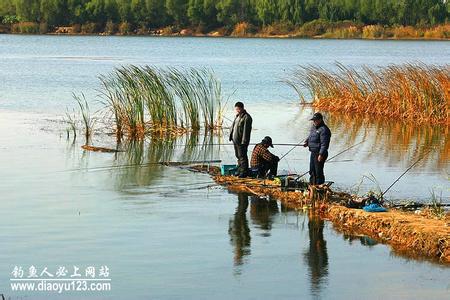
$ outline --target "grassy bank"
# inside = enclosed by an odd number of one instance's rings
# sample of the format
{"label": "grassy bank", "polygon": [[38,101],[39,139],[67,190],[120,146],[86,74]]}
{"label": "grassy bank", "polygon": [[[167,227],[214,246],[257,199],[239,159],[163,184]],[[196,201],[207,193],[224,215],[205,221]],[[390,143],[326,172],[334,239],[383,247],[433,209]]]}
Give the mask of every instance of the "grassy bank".
{"label": "grassy bank", "polygon": [[203,27],[184,28],[177,26],[169,26],[162,28],[151,28],[143,26],[138,27],[126,22],[118,23],[108,22],[104,24],[97,23],[75,24],[71,26],[49,27],[46,23],[20,22],[0,27],[0,33],[31,34],[55,34],[78,35],[138,35],[171,36],[200,36],[221,37],[225,36],[238,37],[267,37],[314,38],[353,39],[439,39],[446,40],[450,38],[450,24],[444,24],[433,26],[400,26],[367,25],[348,21],[331,22],[318,19],[299,26],[295,26],[288,23],[275,23],[270,25],[258,27],[246,22],[241,22],[232,27],[223,27],[207,30]]}
{"label": "grassy bank", "polygon": [[330,111],[381,117],[390,118],[417,123],[450,124],[450,97],[449,93],[450,79],[449,65],[439,66],[418,64],[391,65],[387,67],[379,68],[364,67],[357,69],[337,64],[335,70],[327,70],[317,66],[301,66],[285,82],[294,88],[303,102],[311,102],[316,109]]}

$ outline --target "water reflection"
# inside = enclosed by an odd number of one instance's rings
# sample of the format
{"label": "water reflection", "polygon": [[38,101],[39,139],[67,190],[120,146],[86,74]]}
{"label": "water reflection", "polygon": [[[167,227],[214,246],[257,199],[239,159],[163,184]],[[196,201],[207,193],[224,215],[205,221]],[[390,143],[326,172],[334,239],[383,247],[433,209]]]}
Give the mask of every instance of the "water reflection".
{"label": "water reflection", "polygon": [[229,222],[229,227],[228,232],[230,236],[230,241],[233,246],[233,250],[234,254],[233,259],[235,266],[242,265],[244,261],[244,257],[250,254],[250,242],[251,244],[250,230],[248,222],[246,215],[249,202],[249,195],[244,193],[238,193],[238,205],[235,212],[233,218]]}
{"label": "water reflection", "polygon": [[[344,149],[356,144],[364,139],[364,144],[359,149],[363,147],[368,150],[365,155],[364,159],[382,162],[386,162],[394,166],[405,165],[409,165],[421,157],[425,158],[416,166],[432,171],[441,171],[448,172],[450,165],[450,126],[440,125],[439,126],[423,124],[419,126],[414,124],[401,122],[401,120],[379,119],[373,119],[369,117],[351,115],[339,113],[325,113],[326,121],[333,133],[333,146],[337,149]],[[304,123],[314,110],[311,106],[301,106],[298,114],[293,122],[299,126]]]}
{"label": "water reflection", "polygon": [[[233,261],[235,266],[242,266],[246,261],[246,257],[251,255],[251,228],[247,216],[248,208],[253,227],[264,230],[261,236],[267,238],[271,236],[270,232],[273,228],[276,221],[276,216],[281,213],[284,214],[292,212],[292,210],[282,205],[280,209],[276,200],[260,198],[243,193],[238,193],[237,209],[229,222],[228,232],[233,249]],[[303,258],[309,270],[311,289],[311,295],[318,296],[322,288],[326,286],[326,280],[328,276],[328,260],[327,245],[324,236],[324,220],[312,212],[305,215],[299,215],[308,220],[308,226],[309,246],[303,254]],[[239,275],[241,271],[238,267],[235,271]],[[304,230],[305,228],[296,226],[295,229],[299,229]]]}
{"label": "water reflection", "polygon": [[[113,180],[112,184],[116,190],[123,192],[127,192],[133,193],[133,188],[139,187],[144,188],[148,188],[154,185],[156,179],[161,178],[168,168],[160,164],[162,162],[184,162],[218,160],[220,157],[221,146],[216,146],[222,142],[222,134],[207,132],[200,134],[196,131],[189,134],[177,137],[171,135],[160,137],[150,137],[146,139],[127,140],[112,147],[122,151],[113,154],[111,161],[105,162],[100,166],[93,166],[94,162],[97,161],[98,155],[84,150],[77,161],[77,169],[81,171],[83,170],[109,172],[111,176],[108,178]],[[73,160],[74,154],[68,151],[69,160]],[[74,147],[72,143],[69,145],[74,149],[80,149]]]}
{"label": "water reflection", "polygon": [[279,213],[279,210],[277,201],[273,199],[263,199],[258,197],[252,196],[251,199],[250,216],[254,224],[259,228],[265,231],[261,235],[266,237],[270,237],[270,231],[272,227],[274,220],[274,216]]}
{"label": "water reflection", "polygon": [[319,296],[322,287],[326,285],[326,280],[328,276],[328,256],[326,243],[323,232],[324,228],[324,221],[318,216],[313,213],[309,213],[308,216],[309,249],[304,254],[304,259],[307,264],[309,270],[311,289],[311,294],[315,296]]}
{"label": "water reflection", "polygon": [[387,161],[391,164],[396,165],[400,162],[410,164],[425,155],[425,159],[420,162],[418,166],[424,168],[435,171],[447,170],[449,166],[450,151],[449,126],[439,126],[406,124],[398,121],[380,120],[344,115],[330,115],[328,117],[328,123],[335,133],[335,140],[342,140],[346,141],[346,146],[350,146],[364,138],[370,150],[366,155],[366,159],[373,159]]}
{"label": "water reflection", "polygon": [[369,248],[374,246],[378,244],[379,243],[375,240],[367,236],[363,235],[351,235],[344,233],[343,234],[343,238],[346,240],[348,240],[349,244],[353,244],[354,241],[359,241],[361,245],[369,247]]}
{"label": "water reflection", "polygon": [[126,142],[122,147],[125,152],[116,154],[114,165],[119,166],[130,166],[111,172],[115,179],[115,188],[118,190],[122,190],[128,186],[150,186],[155,179],[161,176],[164,168],[156,162],[169,161],[173,158],[175,139],[169,139],[164,140],[160,139],[150,139],[149,144],[144,140],[135,140]]}
{"label": "water reflection", "polygon": [[245,257],[251,254],[250,245],[251,247],[251,240],[249,223],[247,217],[247,210],[250,203],[250,217],[255,227],[263,230],[262,237],[269,237],[274,221],[274,216],[279,213],[279,208],[276,200],[270,199],[269,200],[243,193],[238,193],[238,205],[232,219],[230,219],[228,232],[230,237],[230,241],[233,247],[234,257],[233,256],[234,266],[243,265]]}

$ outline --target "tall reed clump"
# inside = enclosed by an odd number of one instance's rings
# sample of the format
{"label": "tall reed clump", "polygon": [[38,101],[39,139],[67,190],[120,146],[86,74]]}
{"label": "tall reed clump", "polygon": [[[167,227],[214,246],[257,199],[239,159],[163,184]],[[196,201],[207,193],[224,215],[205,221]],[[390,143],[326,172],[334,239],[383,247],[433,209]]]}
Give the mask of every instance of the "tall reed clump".
{"label": "tall reed clump", "polygon": [[73,96],[76,101],[78,105],[80,114],[82,119],[82,122],[84,126],[84,130],[86,141],[87,144],[92,134],[95,122],[95,120],[91,114],[90,108],[88,102],[83,94],[80,96],[73,94]]}
{"label": "tall reed clump", "polygon": [[91,112],[89,104],[83,93],[82,95],[77,95],[73,92],[73,98],[77,103],[78,109],[73,108],[71,113],[68,109],[65,115],[64,122],[68,124],[67,135],[68,139],[71,131],[72,131],[74,140],[77,136],[78,126],[81,123],[82,126],[84,126],[84,135],[86,140],[86,144],[89,144],[91,136],[93,132],[96,119]]}
{"label": "tall reed clump", "polygon": [[211,71],[204,69],[178,69],[172,68],[162,69],[148,66],[140,67],[131,65],[119,68],[108,75],[100,77],[103,88],[101,92],[103,100],[113,117],[118,138],[125,134],[131,137],[141,137],[149,132],[167,133],[169,131],[176,134],[192,130],[196,131],[201,129],[202,125],[206,129],[214,129],[222,126],[222,94],[220,82]]}
{"label": "tall reed clump", "polygon": [[399,65],[391,65],[377,69],[364,66],[359,69],[346,67],[338,63],[334,72],[317,66],[301,66],[284,81],[298,93],[302,102],[306,102],[308,97],[312,98],[312,103],[315,108],[330,111],[334,111],[363,114],[385,117],[394,117],[417,123],[430,122],[436,124],[450,124],[449,114],[450,110],[450,72],[449,65],[438,66],[419,63],[414,63]]}
{"label": "tall reed clump", "polygon": [[68,110],[67,110],[65,115],[64,122],[68,125],[67,132],[67,139],[69,139],[70,133],[71,130],[73,134],[73,138],[75,141],[77,134],[77,120],[75,111],[71,112]]}
{"label": "tall reed clump", "polygon": [[432,190],[430,191],[431,195],[431,199],[430,200],[429,207],[433,216],[439,219],[441,219],[445,217],[446,213],[444,208],[442,205],[442,195],[438,196],[434,190]]}

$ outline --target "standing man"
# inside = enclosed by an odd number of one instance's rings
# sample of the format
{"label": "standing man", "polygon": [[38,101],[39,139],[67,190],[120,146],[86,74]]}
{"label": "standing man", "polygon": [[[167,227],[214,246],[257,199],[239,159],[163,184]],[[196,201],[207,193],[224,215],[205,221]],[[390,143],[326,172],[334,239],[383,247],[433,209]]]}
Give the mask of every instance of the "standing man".
{"label": "standing man", "polygon": [[241,102],[236,102],[235,106],[236,116],[233,122],[230,133],[229,140],[233,142],[234,145],[235,155],[238,160],[238,171],[237,175],[241,178],[248,177],[248,168],[249,168],[247,152],[250,141],[250,137],[252,128],[252,119],[251,117],[244,108],[244,104]]}
{"label": "standing man", "polygon": [[279,157],[271,153],[268,149],[269,147],[273,147],[273,143],[271,137],[266,136],[261,142],[254,147],[251,158],[251,165],[252,171],[257,169],[258,177],[261,178],[272,178],[276,176],[278,167]]}
{"label": "standing man", "polygon": [[315,113],[310,120],[313,121],[313,125],[311,129],[309,137],[305,141],[303,145],[304,147],[308,146],[311,153],[310,158],[310,184],[317,185],[323,184],[325,182],[324,169],[324,164],[328,156],[328,150],[331,137],[331,130],[324,124],[322,113]]}

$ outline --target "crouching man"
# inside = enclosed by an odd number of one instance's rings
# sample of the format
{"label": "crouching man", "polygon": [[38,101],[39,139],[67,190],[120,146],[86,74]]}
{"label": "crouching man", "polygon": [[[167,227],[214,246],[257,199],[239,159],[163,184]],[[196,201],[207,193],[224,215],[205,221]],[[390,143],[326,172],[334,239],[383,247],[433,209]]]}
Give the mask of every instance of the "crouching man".
{"label": "crouching man", "polygon": [[259,178],[272,178],[277,175],[278,163],[280,159],[269,151],[268,148],[271,147],[273,148],[272,137],[266,136],[261,142],[254,147],[252,154],[251,161],[251,165],[252,171],[256,171]]}

